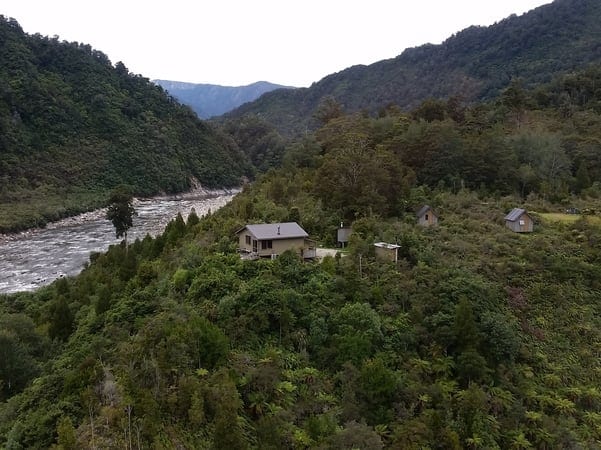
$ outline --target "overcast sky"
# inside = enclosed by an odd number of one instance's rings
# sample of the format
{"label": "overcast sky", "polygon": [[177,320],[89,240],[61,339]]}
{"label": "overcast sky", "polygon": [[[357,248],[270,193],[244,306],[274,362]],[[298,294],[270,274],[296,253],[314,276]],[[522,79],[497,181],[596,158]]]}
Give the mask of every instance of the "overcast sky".
{"label": "overcast sky", "polygon": [[397,56],[406,48],[429,43],[439,44],[453,34],[471,25],[490,25],[512,14],[519,15],[552,0],[246,0],[171,0],[162,2],[129,0],[1,0],[0,14],[15,18],[27,33],[57,36],[62,40],[86,43],[108,55],[112,62],[122,61],[130,71],[149,78],[237,86],[261,80],[292,86],[308,86],[327,75],[357,64],[367,64]]}

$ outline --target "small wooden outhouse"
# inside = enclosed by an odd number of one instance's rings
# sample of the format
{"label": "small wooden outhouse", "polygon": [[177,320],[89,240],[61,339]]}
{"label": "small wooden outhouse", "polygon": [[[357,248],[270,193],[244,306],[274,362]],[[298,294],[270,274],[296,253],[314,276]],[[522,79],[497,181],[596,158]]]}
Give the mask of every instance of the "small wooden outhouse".
{"label": "small wooden outhouse", "polygon": [[534,223],[532,217],[527,213],[525,209],[519,208],[514,208],[510,213],[505,216],[505,225],[510,229],[515,232],[522,233],[528,232],[532,232]]}
{"label": "small wooden outhouse", "polygon": [[430,226],[437,225],[438,221],[438,215],[429,205],[425,205],[416,213],[418,224],[422,226]]}

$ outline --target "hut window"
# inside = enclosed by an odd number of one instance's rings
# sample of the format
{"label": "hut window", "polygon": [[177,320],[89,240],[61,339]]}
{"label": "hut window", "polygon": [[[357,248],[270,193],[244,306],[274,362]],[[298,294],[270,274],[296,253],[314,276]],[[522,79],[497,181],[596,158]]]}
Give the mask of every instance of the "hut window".
{"label": "hut window", "polygon": [[425,220],[429,220],[429,217],[427,213],[425,216]]}
{"label": "hut window", "polygon": [[272,247],[272,240],[264,240],[266,241],[261,241],[261,244],[262,250],[269,249],[273,248]]}
{"label": "hut window", "polygon": [[522,226],[526,225],[525,224],[525,220],[521,219],[519,221],[519,225]]}
{"label": "hut window", "polygon": [[248,234],[247,236],[246,234],[245,239],[246,244],[250,245],[251,243],[251,238]]}

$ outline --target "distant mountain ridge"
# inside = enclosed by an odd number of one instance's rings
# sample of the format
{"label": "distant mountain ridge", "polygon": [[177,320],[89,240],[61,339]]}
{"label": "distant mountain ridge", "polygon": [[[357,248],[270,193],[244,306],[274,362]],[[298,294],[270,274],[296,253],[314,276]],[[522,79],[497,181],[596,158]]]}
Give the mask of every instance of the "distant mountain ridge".
{"label": "distant mountain ridge", "polygon": [[225,86],[209,84],[201,84],[157,79],[152,81],[159,85],[180,102],[189,106],[194,110],[199,117],[205,119],[224,114],[248,102],[255,100],[265,93],[279,89],[289,87],[272,83],[265,81],[260,81],[244,86]]}
{"label": "distant mountain ridge", "polygon": [[489,27],[472,26],[452,36],[440,45],[428,44],[406,50],[397,57],[377,62],[368,66],[358,65],[330,75],[309,87],[292,90],[281,90],[267,93],[254,102],[243,105],[225,116],[232,119],[247,114],[259,115],[286,134],[298,134],[317,125],[313,115],[323,97],[331,96],[349,112],[363,110],[373,114],[392,103],[406,110],[414,108],[427,98],[445,98],[456,96],[467,102],[492,98],[505,88],[513,78],[520,77],[526,85],[549,81],[554,75],[585,67],[589,64],[601,62],[601,2],[597,0],[557,0],[550,4],[542,6],[520,16],[513,15]]}

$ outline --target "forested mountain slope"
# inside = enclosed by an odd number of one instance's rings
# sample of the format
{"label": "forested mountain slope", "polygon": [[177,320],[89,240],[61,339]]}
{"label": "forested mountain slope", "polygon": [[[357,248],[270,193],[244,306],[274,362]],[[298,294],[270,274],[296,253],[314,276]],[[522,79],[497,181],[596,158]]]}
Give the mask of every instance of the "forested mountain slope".
{"label": "forested mountain slope", "polygon": [[102,204],[108,191],[120,183],[130,184],[137,195],[148,195],[160,192],[175,192],[190,188],[192,178],[209,187],[236,185],[247,169],[246,158],[236,150],[236,146],[199,120],[190,109],[177,103],[160,88],[141,76],[132,75],[121,62],[113,66],[106,56],[88,45],[60,42],[56,39],[25,34],[14,19],[0,18],[0,231],[29,227]]}
{"label": "forested mountain slope", "polygon": [[368,66],[355,66],[328,76],[308,88],[292,90],[281,90],[266,94],[254,102],[247,104],[228,114],[228,118],[249,114],[256,114],[274,124],[284,134],[297,134],[316,127],[313,115],[324,97],[332,96],[349,112],[363,110],[373,113],[393,103],[405,110],[413,108],[428,98],[445,98],[457,96],[467,101],[492,98],[508,85],[512,78],[520,77],[526,85],[549,80],[555,73],[573,70],[601,60],[601,2],[594,0],[557,0],[551,4],[539,7],[521,16],[512,16],[488,27],[471,27],[456,34],[440,45],[429,44],[407,50],[395,58],[378,62]]}
{"label": "forested mountain slope", "polygon": [[245,103],[255,100],[263,94],[278,89],[287,87],[271,83],[265,81],[261,81],[244,86],[224,86],[209,84],[201,84],[164,80],[153,80],[153,82],[161,86],[171,95],[180,101],[180,102],[189,106],[196,112],[199,117],[205,119],[224,114],[240,106]]}

